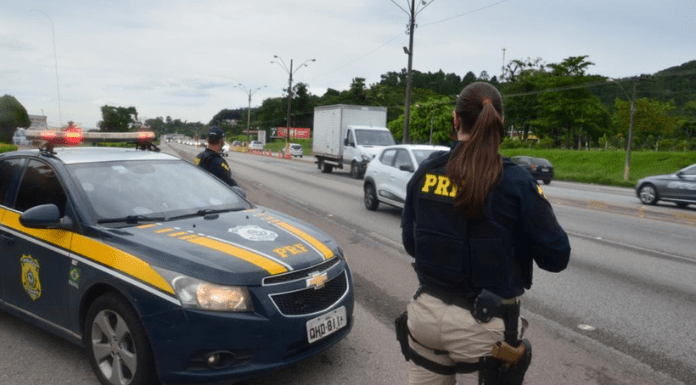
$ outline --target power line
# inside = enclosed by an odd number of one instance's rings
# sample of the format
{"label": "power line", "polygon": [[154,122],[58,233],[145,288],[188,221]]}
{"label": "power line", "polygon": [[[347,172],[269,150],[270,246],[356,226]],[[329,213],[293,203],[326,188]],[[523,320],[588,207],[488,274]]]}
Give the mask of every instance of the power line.
{"label": "power line", "polygon": [[[309,80],[320,78],[340,70],[353,64],[361,60],[386,46],[393,41],[398,38],[402,36],[402,33],[396,35],[378,47],[360,56],[356,59],[345,64],[335,69],[318,76],[310,78]],[[503,0],[492,4],[487,5],[465,13],[454,16],[421,26],[419,24],[419,28],[427,27],[436,24],[451,20],[460,17],[466,16],[474,13],[494,6],[503,3],[507,2],[512,0]]]}

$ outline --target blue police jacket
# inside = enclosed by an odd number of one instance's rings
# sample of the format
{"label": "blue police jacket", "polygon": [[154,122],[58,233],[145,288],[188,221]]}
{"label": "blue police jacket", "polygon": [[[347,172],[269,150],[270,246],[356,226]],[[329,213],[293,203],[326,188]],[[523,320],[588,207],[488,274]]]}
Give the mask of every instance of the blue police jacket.
{"label": "blue police jacket", "polygon": [[197,155],[195,159],[195,164],[201,167],[209,172],[229,185],[233,187],[238,185],[234,179],[232,178],[230,169],[226,161],[222,158],[220,154],[207,148],[205,150]]}
{"label": "blue police jacket", "polygon": [[509,158],[503,158],[503,171],[498,182],[487,195],[485,219],[469,220],[454,208],[456,189],[445,174],[446,166],[457,142],[450,151],[436,153],[423,162],[408,184],[406,201],[402,216],[402,239],[406,251],[415,258],[414,266],[422,287],[446,294],[472,297],[477,295],[485,288],[504,298],[518,297],[531,287],[533,260],[542,269],[553,272],[559,272],[566,268],[570,254],[570,245],[567,235],[558,223],[552,209],[541,188],[527,170],[515,164]]}

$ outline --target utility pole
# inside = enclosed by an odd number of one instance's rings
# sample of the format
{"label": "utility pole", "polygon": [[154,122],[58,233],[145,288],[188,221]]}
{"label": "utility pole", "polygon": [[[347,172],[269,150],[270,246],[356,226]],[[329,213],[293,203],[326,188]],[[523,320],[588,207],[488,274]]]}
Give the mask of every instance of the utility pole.
{"label": "utility pole", "polygon": [[289,75],[288,98],[288,104],[286,122],[287,135],[286,136],[286,148],[289,144],[291,131],[290,130],[291,105],[292,99],[292,78],[294,73],[304,66],[307,66],[306,62],[312,61],[313,63],[317,59],[309,59],[304,62],[293,71],[293,59],[290,60],[290,67],[288,68],[282,58],[274,54],[274,59],[278,59],[281,61],[271,61],[271,63],[275,63],[285,70]]}
{"label": "utility pole", "polygon": [[240,83],[238,85],[233,87],[238,87],[242,89],[247,95],[248,93],[248,104],[247,125],[246,133],[247,139],[247,143],[249,143],[250,123],[250,111],[251,101],[252,95],[262,88],[267,87],[265,86],[259,87],[252,91],[253,90],[248,90],[245,86]]}
{"label": "utility pole", "polygon": [[607,78],[607,81],[612,82],[618,85],[627,97],[631,102],[631,107],[628,137],[626,157],[625,163],[624,176],[624,181],[628,181],[629,173],[630,169],[633,128],[635,110],[636,88],[639,80],[650,80],[650,76],[643,74],[633,78],[633,93],[631,98],[623,88],[620,83],[615,80],[611,78]]}
{"label": "utility pole", "polygon": [[503,58],[502,65],[501,69],[502,69],[501,73],[501,77],[500,81],[502,82],[504,78],[505,72],[505,54],[506,48],[502,48],[503,54]]}
{"label": "utility pole", "polygon": [[426,7],[431,4],[434,0],[420,0],[418,6],[423,6],[419,9],[416,9],[416,0],[411,0],[410,6],[408,6],[408,11],[395,2],[395,0],[391,0],[392,2],[409,15],[409,20],[408,29],[406,33],[409,34],[409,47],[403,47],[404,53],[408,54],[407,80],[405,100],[404,121],[404,126],[402,142],[405,144],[409,143],[409,131],[410,109],[411,99],[412,77],[413,44],[416,15]]}

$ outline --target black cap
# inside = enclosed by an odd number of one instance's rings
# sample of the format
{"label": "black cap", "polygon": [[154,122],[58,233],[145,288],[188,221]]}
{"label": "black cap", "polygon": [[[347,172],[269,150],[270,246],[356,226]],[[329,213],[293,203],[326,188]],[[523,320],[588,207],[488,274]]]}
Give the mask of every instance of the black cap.
{"label": "black cap", "polygon": [[208,141],[211,142],[216,143],[220,141],[223,138],[224,134],[222,130],[218,127],[216,126],[212,126],[209,131],[208,134]]}

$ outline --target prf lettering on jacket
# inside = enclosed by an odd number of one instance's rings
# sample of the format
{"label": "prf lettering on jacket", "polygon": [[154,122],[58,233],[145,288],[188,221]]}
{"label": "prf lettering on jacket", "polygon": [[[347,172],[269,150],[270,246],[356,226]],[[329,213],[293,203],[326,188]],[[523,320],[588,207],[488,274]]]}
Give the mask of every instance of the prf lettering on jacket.
{"label": "prf lettering on jacket", "polygon": [[426,174],[423,185],[421,191],[426,194],[433,194],[441,196],[450,197],[454,198],[457,193],[457,189],[456,185],[453,185],[448,177],[444,175],[432,174]]}

